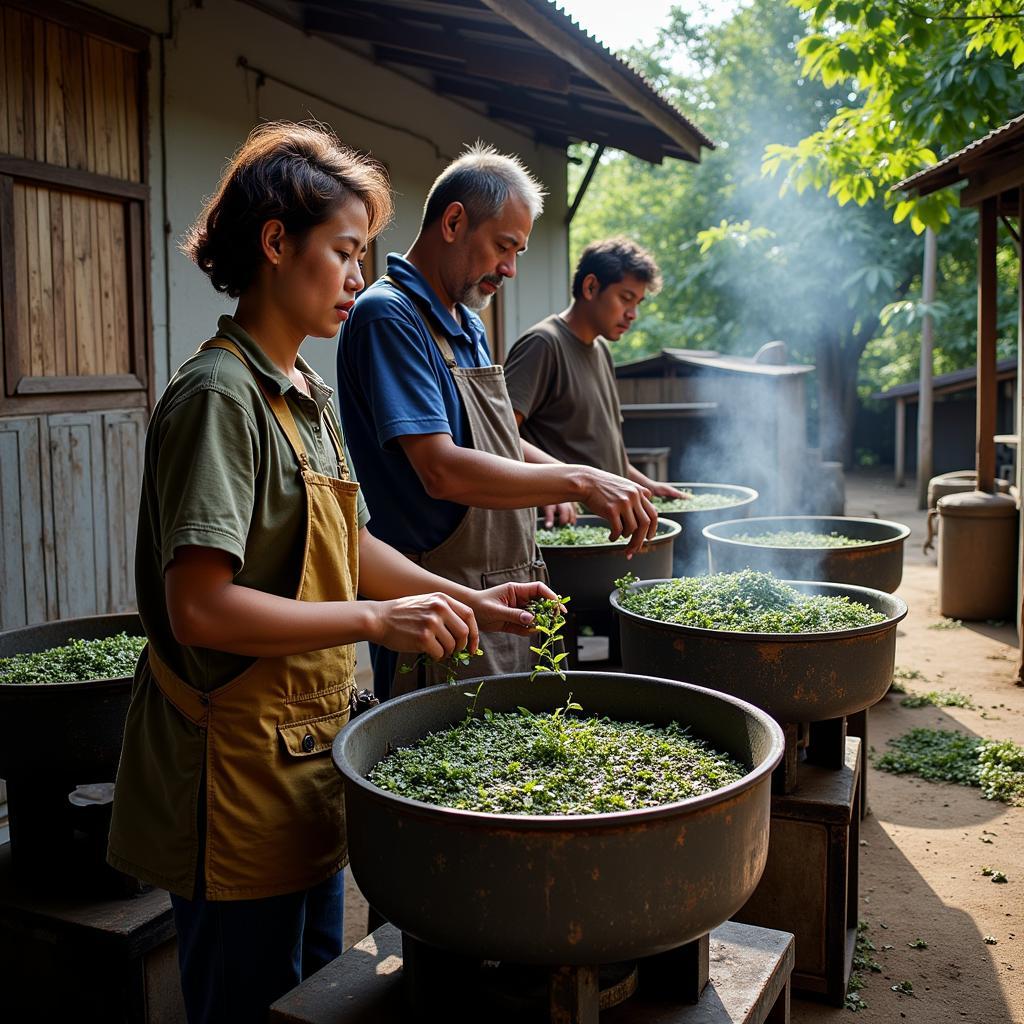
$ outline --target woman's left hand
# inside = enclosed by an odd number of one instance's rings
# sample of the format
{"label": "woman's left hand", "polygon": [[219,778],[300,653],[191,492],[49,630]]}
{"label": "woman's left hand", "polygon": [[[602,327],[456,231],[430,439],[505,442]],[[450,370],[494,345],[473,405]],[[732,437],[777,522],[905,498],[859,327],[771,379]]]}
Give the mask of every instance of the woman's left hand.
{"label": "woman's left hand", "polygon": [[534,615],[525,609],[535,599],[557,599],[557,595],[547,586],[541,582],[521,583],[505,583],[476,593],[471,598],[467,597],[463,600],[473,608],[480,632],[502,632],[525,636],[531,634]]}

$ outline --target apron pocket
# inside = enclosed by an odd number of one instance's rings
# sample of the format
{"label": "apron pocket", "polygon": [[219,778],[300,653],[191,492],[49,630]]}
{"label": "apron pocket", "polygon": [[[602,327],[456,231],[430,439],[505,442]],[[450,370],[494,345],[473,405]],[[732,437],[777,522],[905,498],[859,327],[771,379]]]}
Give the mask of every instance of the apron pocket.
{"label": "apron pocket", "polygon": [[290,756],[301,758],[319,754],[329,750],[336,735],[349,719],[349,711],[347,707],[342,711],[304,721],[278,724],[277,730],[285,749]]}
{"label": "apron pocket", "polygon": [[548,578],[546,566],[542,559],[535,559],[515,567],[487,572],[481,574],[481,589],[486,589],[510,582],[518,582],[522,583],[538,581],[547,582]]}

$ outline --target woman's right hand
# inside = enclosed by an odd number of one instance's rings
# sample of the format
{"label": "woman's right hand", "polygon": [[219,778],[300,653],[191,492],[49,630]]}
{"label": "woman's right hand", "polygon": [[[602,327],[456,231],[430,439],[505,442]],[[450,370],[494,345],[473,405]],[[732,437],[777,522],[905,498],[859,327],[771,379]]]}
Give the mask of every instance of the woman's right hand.
{"label": "woman's right hand", "polygon": [[456,599],[442,593],[431,593],[385,601],[369,602],[376,626],[370,639],[384,647],[400,653],[422,653],[435,660],[443,660],[464,649],[474,654],[479,644],[479,629],[472,609]]}

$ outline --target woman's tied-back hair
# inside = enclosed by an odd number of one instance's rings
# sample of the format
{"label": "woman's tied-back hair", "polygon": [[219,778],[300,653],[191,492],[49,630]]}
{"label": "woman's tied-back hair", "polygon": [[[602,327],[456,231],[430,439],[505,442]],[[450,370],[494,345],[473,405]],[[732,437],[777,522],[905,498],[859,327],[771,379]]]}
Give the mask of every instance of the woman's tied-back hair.
{"label": "woman's tied-back hair", "polygon": [[628,275],[636,278],[647,286],[650,294],[656,294],[661,288],[662,280],[658,266],[652,254],[632,240],[623,236],[618,236],[589,244],[582,253],[573,276],[572,297],[579,298],[582,294],[582,285],[587,276],[593,273],[599,282],[599,292],[611,284],[620,282]]}
{"label": "woman's tied-back hair", "polygon": [[454,202],[460,202],[465,208],[470,225],[474,227],[499,215],[509,198],[514,197],[526,204],[534,221],[541,214],[546,193],[540,182],[535,178],[518,157],[499,153],[493,146],[478,141],[471,145],[438,176],[431,188],[425,203],[421,231],[440,219],[446,209]]}
{"label": "woman's tied-back hair", "polygon": [[367,209],[371,239],[389,223],[393,213],[392,196],[385,171],[379,163],[341,144],[332,131],[316,123],[270,122],[256,127],[229,163],[214,194],[208,200],[180,247],[210,278],[215,289],[237,298],[252,282],[262,259],[260,232],[267,220],[280,219],[288,233],[300,238],[329,217],[338,203],[350,197],[358,198]]}

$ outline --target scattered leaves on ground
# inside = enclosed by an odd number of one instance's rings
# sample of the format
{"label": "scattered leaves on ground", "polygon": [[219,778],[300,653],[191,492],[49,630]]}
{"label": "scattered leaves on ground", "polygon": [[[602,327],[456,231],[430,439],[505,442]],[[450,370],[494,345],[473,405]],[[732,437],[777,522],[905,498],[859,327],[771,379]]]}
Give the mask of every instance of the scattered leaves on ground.
{"label": "scattered leaves on ground", "polygon": [[941,620],[928,626],[927,629],[938,630],[949,630],[961,628],[963,624],[961,620],[949,618],[942,618]]}
{"label": "scattered leaves on ground", "polygon": [[1024,805],[1024,747],[1010,741],[994,741],[976,737],[954,730],[916,728],[889,741],[890,750],[874,761],[877,768],[897,774],[912,774],[929,781],[943,781],[981,788],[984,797],[1013,805]]}
{"label": "scattered leaves on ground", "polygon": [[901,706],[909,708],[919,708],[928,706],[943,707],[956,707],[974,709],[976,706],[969,696],[952,690],[946,691],[933,691],[922,693],[914,693],[901,700]]}
{"label": "scattered leaves on ground", "polygon": [[868,1008],[868,1004],[859,993],[866,988],[866,981],[862,972],[867,971],[878,973],[882,972],[882,967],[873,957],[876,947],[867,933],[868,923],[862,919],[857,926],[857,935],[851,972],[844,1004],[846,1008],[854,1012]]}
{"label": "scattered leaves on ground", "polygon": [[906,943],[910,948],[919,949],[928,949],[928,944],[925,940],[918,938],[911,942]]}
{"label": "scattered leaves on ground", "polygon": [[915,996],[912,983],[908,980],[904,980],[891,986],[891,990],[896,993],[911,996]]}

